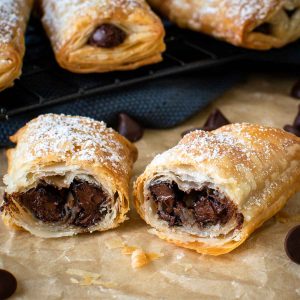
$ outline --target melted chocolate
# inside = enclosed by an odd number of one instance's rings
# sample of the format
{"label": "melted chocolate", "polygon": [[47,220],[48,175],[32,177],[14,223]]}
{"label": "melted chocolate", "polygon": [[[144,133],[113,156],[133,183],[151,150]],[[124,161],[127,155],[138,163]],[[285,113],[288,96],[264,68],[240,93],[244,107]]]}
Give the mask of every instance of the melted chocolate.
{"label": "melted chocolate", "polygon": [[75,180],[71,186],[71,191],[75,201],[75,208],[78,213],[76,219],[71,223],[77,226],[88,227],[97,223],[101,220],[103,216],[107,211],[106,207],[102,206],[105,204],[107,198],[102,189],[98,187],[87,182],[83,182]]}
{"label": "melted chocolate", "polygon": [[[108,197],[100,187],[85,181],[74,179],[69,188],[59,189],[42,181],[37,187],[23,193],[14,193],[11,197],[18,198],[20,203],[30,211],[38,219],[44,222],[54,223],[56,222],[65,221],[69,224],[81,227],[89,227],[99,222],[107,212]],[[9,201],[9,197],[7,194],[5,202]],[[71,193],[73,197],[69,197]]]}
{"label": "melted chocolate", "polygon": [[111,24],[103,24],[96,28],[96,29],[92,34],[89,40],[89,44],[96,47],[109,48],[117,47],[118,46],[123,43],[126,38],[126,33],[120,28],[115,25]]}
{"label": "melted chocolate", "polygon": [[10,297],[15,291],[17,287],[17,282],[15,277],[9,272],[5,270],[1,269],[0,270],[0,299],[6,299]]}
{"label": "melted chocolate", "polygon": [[149,187],[150,192],[153,199],[157,205],[157,213],[161,219],[167,221],[170,226],[181,226],[191,222],[196,224],[202,228],[208,226],[219,224],[225,224],[235,215],[237,222],[237,228],[240,228],[244,221],[244,217],[241,213],[237,213],[237,209],[233,203],[225,198],[217,191],[207,187],[203,187],[200,191],[193,190],[187,193],[180,191],[176,183],[162,182],[156,182]]}

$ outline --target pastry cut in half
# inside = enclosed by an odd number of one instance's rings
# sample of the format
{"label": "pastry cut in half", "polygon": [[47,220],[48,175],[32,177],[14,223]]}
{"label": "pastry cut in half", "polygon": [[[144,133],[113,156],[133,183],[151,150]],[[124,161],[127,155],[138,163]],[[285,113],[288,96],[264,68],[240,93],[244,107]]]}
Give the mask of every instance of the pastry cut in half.
{"label": "pastry cut in half", "polygon": [[281,47],[300,38],[300,0],[198,0],[149,0],[149,3],[157,10],[181,27],[186,28],[205,33],[224,40],[235,45],[247,48],[262,50]]}
{"label": "pastry cut in half", "polygon": [[279,211],[293,194],[300,190],[300,139],[294,135],[281,130],[252,124],[243,123],[224,126],[214,131],[208,132],[200,130],[185,135],[178,145],[155,157],[135,183],[135,205],[140,216],[153,228],[153,232],[159,237],[180,246],[205,254],[218,255],[230,252],[244,242],[252,232]]}
{"label": "pastry cut in half", "polygon": [[69,0],[39,0],[40,9],[42,13],[42,21],[51,42],[57,61],[61,67],[73,72],[80,73],[104,72],[120,70],[128,70],[135,69],[141,66],[156,63],[162,60],[161,53],[165,50],[164,37],[164,29],[160,20],[151,10],[145,0],[79,0],[75,1]]}
{"label": "pastry cut in half", "polygon": [[0,91],[12,86],[15,80],[20,76],[23,63],[23,58],[25,51],[25,40],[24,36],[27,23],[32,8],[33,0],[1,0],[0,3]]}
{"label": "pastry cut in half", "polygon": [[137,157],[137,150],[133,144],[103,123],[84,117],[47,114],[38,117],[19,130],[11,139],[17,146],[13,149],[8,150],[8,174],[3,178],[6,185],[4,203],[1,208],[4,223],[13,227],[21,227],[33,234],[45,238],[69,236],[85,232],[103,231],[116,227],[126,220],[126,214],[129,209],[129,188],[132,166]]}

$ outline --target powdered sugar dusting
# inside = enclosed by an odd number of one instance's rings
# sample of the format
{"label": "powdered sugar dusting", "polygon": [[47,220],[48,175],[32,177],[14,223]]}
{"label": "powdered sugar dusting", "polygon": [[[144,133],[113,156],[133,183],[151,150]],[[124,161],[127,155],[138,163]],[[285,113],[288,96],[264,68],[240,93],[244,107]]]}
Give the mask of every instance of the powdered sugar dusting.
{"label": "powdered sugar dusting", "polygon": [[56,48],[62,47],[72,36],[77,30],[76,23],[80,17],[91,17],[92,20],[100,19],[101,20],[109,19],[117,10],[121,10],[125,14],[129,14],[139,7],[145,6],[144,0],[71,0],[62,0],[58,1],[54,0],[43,0],[43,10],[44,12],[43,21],[51,31],[52,40],[55,41],[54,46]]}
{"label": "powdered sugar dusting", "polygon": [[28,148],[20,151],[23,155],[26,153],[23,161],[31,161],[49,155],[54,154],[56,159],[63,161],[69,158],[81,161],[91,161],[97,164],[107,164],[117,170],[122,170],[126,173],[127,169],[123,163],[124,159],[121,153],[124,147],[115,137],[116,133],[111,129],[106,127],[105,123],[96,121],[92,119],[83,117],[76,117],[61,115],[47,114],[39,117],[29,123],[27,129],[22,136],[18,143]]}
{"label": "powdered sugar dusting", "polygon": [[15,28],[19,23],[24,21],[23,20],[24,16],[20,13],[22,6],[22,2],[25,0],[1,0],[0,3],[0,44],[6,44],[10,42],[12,40]]}

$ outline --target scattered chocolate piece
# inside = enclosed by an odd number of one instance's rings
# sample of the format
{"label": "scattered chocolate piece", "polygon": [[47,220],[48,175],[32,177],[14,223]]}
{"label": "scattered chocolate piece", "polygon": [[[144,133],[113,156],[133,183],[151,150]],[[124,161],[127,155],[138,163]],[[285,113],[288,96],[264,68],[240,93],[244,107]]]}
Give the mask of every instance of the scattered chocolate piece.
{"label": "scattered chocolate piece", "polygon": [[290,94],[293,98],[300,99],[300,80],[298,80],[293,86],[291,90],[291,93]]}
{"label": "scattered chocolate piece", "polygon": [[184,131],[181,135],[182,137],[187,134],[191,132],[196,130],[200,130],[211,131],[221,127],[225,125],[230,124],[229,120],[227,119],[219,109],[215,109],[209,116],[203,127],[198,128],[194,128]]}
{"label": "scattered chocolate piece", "polygon": [[294,262],[298,264],[300,264],[300,225],[297,225],[289,231],[286,237],[285,242],[285,250],[288,257]]}
{"label": "scattered chocolate piece", "polygon": [[118,132],[132,142],[135,142],[142,138],[144,131],[142,127],[134,120],[126,114],[121,112],[118,116]]}
{"label": "scattered chocolate piece", "polygon": [[293,123],[293,125],[285,125],[284,128],[285,131],[295,134],[295,135],[300,137],[300,106],[299,104],[298,113]]}
{"label": "scattered chocolate piece", "polygon": [[92,34],[90,38],[88,43],[92,46],[106,48],[111,48],[116,47],[123,43],[126,38],[126,33],[120,28],[112,24],[102,24],[101,26],[97,27],[95,31]]}
{"label": "scattered chocolate piece", "polygon": [[10,297],[15,291],[17,287],[17,282],[15,277],[9,272],[5,270],[1,269],[0,270],[0,299],[6,299]]}

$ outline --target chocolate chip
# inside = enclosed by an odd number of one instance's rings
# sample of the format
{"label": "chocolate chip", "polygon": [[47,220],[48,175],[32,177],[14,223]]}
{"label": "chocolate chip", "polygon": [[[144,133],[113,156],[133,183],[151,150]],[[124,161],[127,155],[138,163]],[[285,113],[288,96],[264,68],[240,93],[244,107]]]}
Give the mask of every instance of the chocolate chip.
{"label": "chocolate chip", "polygon": [[285,242],[285,250],[288,257],[294,262],[298,264],[300,264],[300,225],[297,225],[289,231],[286,237]]}
{"label": "chocolate chip", "polygon": [[181,134],[183,138],[183,136],[191,132],[196,130],[200,130],[211,131],[221,127],[225,125],[230,124],[229,120],[227,119],[219,109],[215,109],[209,116],[205,123],[203,127],[190,129],[185,131]]}
{"label": "chocolate chip", "polygon": [[300,99],[300,80],[298,80],[293,86],[291,90],[290,94],[293,98]]}
{"label": "chocolate chip", "polygon": [[126,33],[120,28],[112,24],[102,24],[101,26],[97,27],[95,31],[92,34],[89,40],[89,44],[96,47],[109,48],[117,47],[118,46],[123,43],[126,38]]}
{"label": "chocolate chip", "polygon": [[15,291],[17,287],[17,282],[15,277],[9,272],[5,270],[1,269],[0,270],[0,299],[6,299],[10,297]]}
{"label": "chocolate chip", "polygon": [[293,125],[285,125],[284,128],[285,131],[295,134],[295,135],[300,137],[300,106],[299,104],[298,113],[293,123]]}
{"label": "chocolate chip", "polygon": [[121,112],[118,116],[118,132],[132,142],[135,142],[142,138],[144,131],[142,127],[134,120],[126,114]]}

